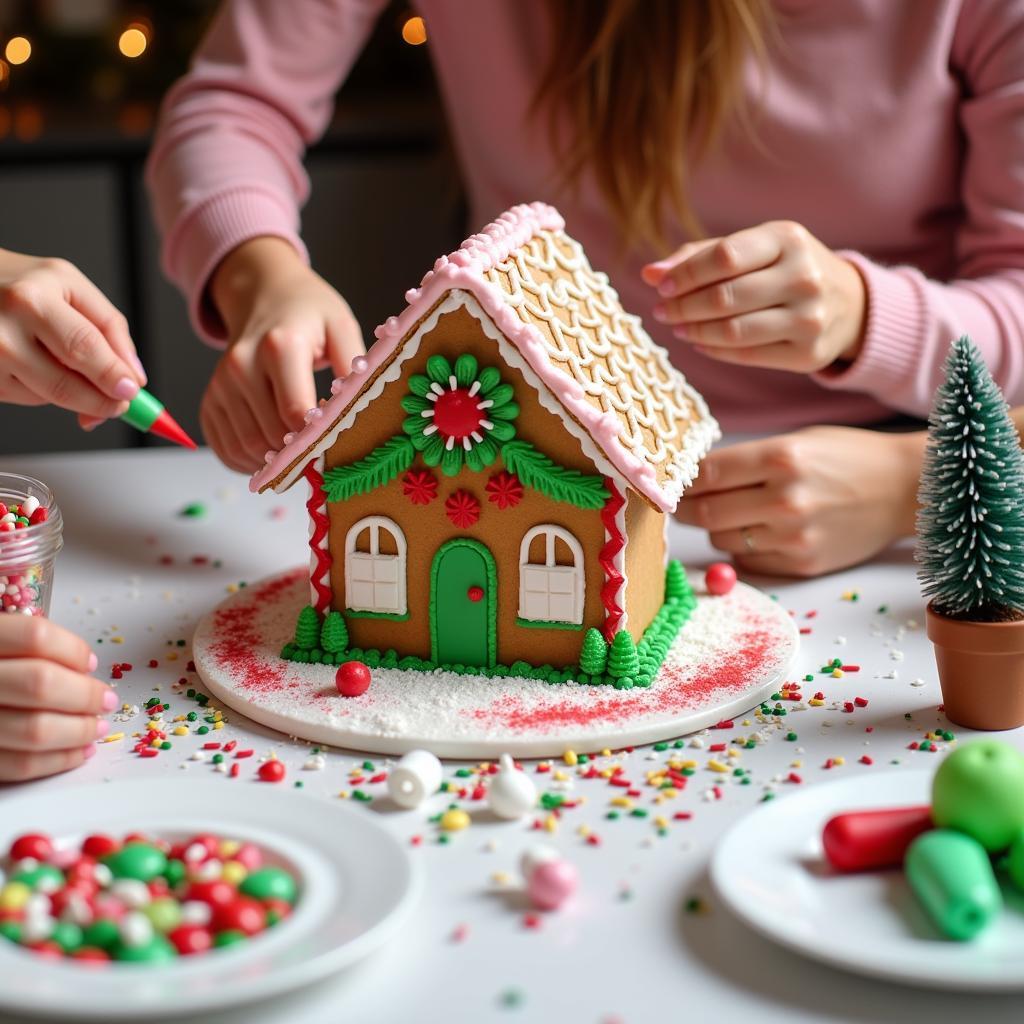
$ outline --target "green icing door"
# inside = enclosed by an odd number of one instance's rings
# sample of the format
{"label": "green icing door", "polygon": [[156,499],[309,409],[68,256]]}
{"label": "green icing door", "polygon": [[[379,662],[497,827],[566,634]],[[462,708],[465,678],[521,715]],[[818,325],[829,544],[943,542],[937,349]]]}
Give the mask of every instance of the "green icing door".
{"label": "green icing door", "polygon": [[480,542],[459,538],[447,542],[438,549],[433,561],[431,573],[431,625],[432,659],[436,664],[494,666],[496,658],[496,607],[497,595],[495,562],[489,550]]}

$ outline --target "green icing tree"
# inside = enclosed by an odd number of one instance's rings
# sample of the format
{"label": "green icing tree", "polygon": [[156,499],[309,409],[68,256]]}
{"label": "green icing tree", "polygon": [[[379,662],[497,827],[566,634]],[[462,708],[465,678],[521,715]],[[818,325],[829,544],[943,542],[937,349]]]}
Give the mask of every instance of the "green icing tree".
{"label": "green icing tree", "polygon": [[689,593],[690,589],[684,568],[679,561],[673,560],[668,563],[666,570],[665,595],[666,600],[674,598],[683,598]]}
{"label": "green icing tree", "polygon": [[1003,619],[1024,613],[1024,457],[1004,399],[973,343],[965,335],[953,343],[945,367],[946,381],[939,387],[929,420],[928,438],[919,494],[917,561],[924,593],[933,600],[936,610],[951,616],[982,621]]}
{"label": "green icing tree", "polygon": [[635,644],[630,634],[625,630],[619,630],[614,636],[607,659],[607,672],[614,680],[626,677],[635,677],[639,672],[639,659]]}
{"label": "green icing tree", "polygon": [[314,607],[307,605],[300,611],[296,626],[294,642],[299,649],[309,651],[317,647],[320,641],[320,616]]}
{"label": "green icing tree", "polygon": [[337,611],[329,611],[325,617],[320,633],[320,645],[324,651],[334,654],[342,652],[347,649],[349,641],[348,632],[345,620],[341,613]]}
{"label": "green icing tree", "polygon": [[595,628],[589,628],[585,633],[579,661],[580,669],[583,673],[590,675],[602,675],[606,669],[608,658],[608,645],[600,631]]}

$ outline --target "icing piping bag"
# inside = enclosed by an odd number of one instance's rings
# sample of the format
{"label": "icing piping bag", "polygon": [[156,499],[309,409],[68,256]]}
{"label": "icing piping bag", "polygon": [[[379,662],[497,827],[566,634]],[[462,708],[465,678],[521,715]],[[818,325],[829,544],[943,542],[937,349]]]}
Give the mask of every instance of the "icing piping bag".
{"label": "icing piping bag", "polygon": [[166,410],[162,403],[146,390],[140,389],[120,419],[141,432],[151,433],[190,449],[196,449],[196,444]]}

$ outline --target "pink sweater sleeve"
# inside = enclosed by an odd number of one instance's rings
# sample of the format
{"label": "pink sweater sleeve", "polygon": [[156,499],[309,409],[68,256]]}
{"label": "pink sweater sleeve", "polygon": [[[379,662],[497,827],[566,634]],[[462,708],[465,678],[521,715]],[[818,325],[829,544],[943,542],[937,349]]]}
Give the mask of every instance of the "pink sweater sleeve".
{"label": "pink sweater sleeve", "polygon": [[1024,10],[1004,0],[975,0],[964,5],[954,41],[950,68],[960,76],[965,95],[960,107],[960,123],[965,139],[961,183],[965,219],[957,239],[957,273],[948,283],[931,280],[912,267],[884,267],[855,252],[840,253],[854,263],[866,282],[869,307],[865,341],[860,355],[847,369],[825,371],[815,376],[824,387],[866,392],[894,409],[925,416],[942,376],[942,366],[951,340],[965,332],[974,339],[1011,405],[1024,402]]}
{"label": "pink sweater sleeve", "polygon": [[216,345],[225,343],[224,325],[204,296],[209,277],[223,258],[245,240],[271,234],[289,240],[305,258],[306,252],[299,236],[299,208],[308,195],[308,181],[302,163],[306,146],[322,135],[331,115],[334,94],[362,48],[387,0],[226,0],[196,54],[190,72],[173,87],[165,100],[154,145],[147,163],[146,178],[162,239],[162,259],[165,272],[187,295],[193,323],[203,337]]}

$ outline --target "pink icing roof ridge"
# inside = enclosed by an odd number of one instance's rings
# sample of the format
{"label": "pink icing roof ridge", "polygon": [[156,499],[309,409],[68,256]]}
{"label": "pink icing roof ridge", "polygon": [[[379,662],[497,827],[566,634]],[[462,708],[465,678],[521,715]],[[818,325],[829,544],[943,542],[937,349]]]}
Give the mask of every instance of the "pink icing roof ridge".
{"label": "pink icing roof ridge", "polygon": [[[659,483],[654,467],[625,449],[619,441],[621,424],[616,414],[600,410],[587,401],[579,384],[550,363],[538,329],[520,320],[501,292],[482,277],[541,231],[563,230],[565,221],[552,206],[537,202],[514,206],[480,232],[466,239],[455,252],[439,258],[418,287],[405,292],[407,306],[398,317],[391,317],[374,331],[377,340],[365,356],[354,360],[350,376],[333,381],[331,399],[306,414],[306,425],[296,433],[286,435],[280,451],[266,453],[266,465],[252,476],[249,490],[256,492],[266,488],[275,478],[288,471],[326,433],[409,331],[445,292],[456,288],[471,292],[498,328],[517,348],[537,375],[578,422],[582,424],[605,455],[631,485],[665,512],[674,511],[684,485],[667,487]],[[702,456],[713,437],[699,438],[701,448],[694,461]]]}

